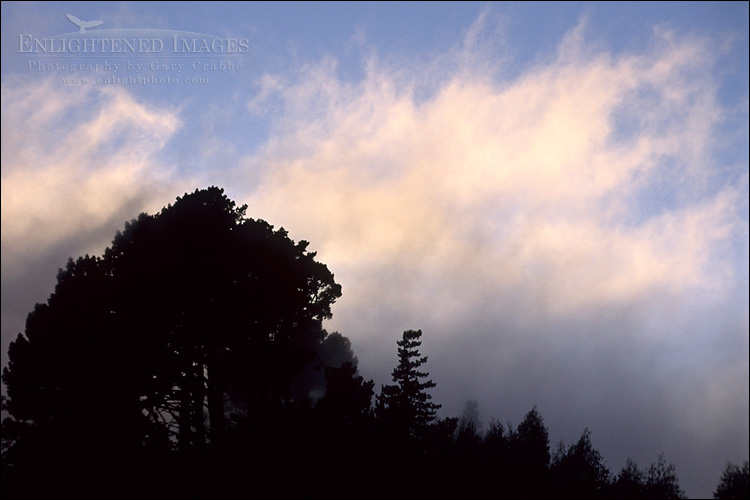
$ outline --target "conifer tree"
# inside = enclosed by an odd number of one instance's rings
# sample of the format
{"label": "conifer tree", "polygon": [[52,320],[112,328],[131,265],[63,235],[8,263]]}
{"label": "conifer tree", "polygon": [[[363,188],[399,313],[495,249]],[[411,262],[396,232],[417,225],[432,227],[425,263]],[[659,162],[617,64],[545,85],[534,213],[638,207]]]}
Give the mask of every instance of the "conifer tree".
{"label": "conifer tree", "polygon": [[408,330],[403,333],[402,340],[397,342],[399,362],[397,367],[393,370],[392,375],[395,385],[387,385],[381,388],[381,394],[378,398],[377,412],[382,421],[389,430],[406,435],[412,438],[419,438],[423,436],[426,429],[436,419],[436,411],[442,406],[431,402],[432,396],[426,392],[437,385],[431,380],[426,380],[429,374],[418,369],[427,362],[428,356],[421,356],[419,349],[421,343],[420,338],[422,334],[421,330]]}

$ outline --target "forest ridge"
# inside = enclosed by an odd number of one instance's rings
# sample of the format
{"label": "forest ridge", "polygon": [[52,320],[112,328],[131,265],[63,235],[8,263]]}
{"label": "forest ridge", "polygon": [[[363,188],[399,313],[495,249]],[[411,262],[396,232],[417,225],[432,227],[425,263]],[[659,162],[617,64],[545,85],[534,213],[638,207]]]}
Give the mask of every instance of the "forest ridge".
{"label": "forest ridge", "polygon": [[[398,361],[390,383],[375,393],[374,382],[361,377],[349,339],[322,328],[342,290],[331,271],[308,250],[308,241],[294,242],[285,230],[246,216],[247,208],[227,198],[221,188],[212,187],[182,196],[155,215],[142,214],[125,225],[101,257],[84,256],[70,261],[59,272],[54,293],[28,315],[25,332],[9,345],[9,364],[1,376],[9,395],[3,399],[2,446],[2,497],[236,497],[623,498],[683,498],[675,468],[661,455],[645,470],[631,460],[615,475],[592,445],[588,429],[570,447],[561,442],[553,452],[542,415],[533,407],[517,427],[492,420],[486,433],[480,433],[476,402],[468,401],[462,417],[437,418],[438,403],[432,401],[427,357],[421,354],[422,331],[406,330],[397,344]],[[748,498],[748,463],[740,466],[728,463],[715,492],[716,498]]]}

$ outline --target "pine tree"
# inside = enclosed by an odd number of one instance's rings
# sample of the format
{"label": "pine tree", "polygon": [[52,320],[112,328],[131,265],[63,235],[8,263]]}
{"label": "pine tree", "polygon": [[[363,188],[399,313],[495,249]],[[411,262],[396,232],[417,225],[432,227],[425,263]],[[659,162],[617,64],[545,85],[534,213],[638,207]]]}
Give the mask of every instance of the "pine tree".
{"label": "pine tree", "polygon": [[420,338],[422,334],[421,330],[408,330],[403,333],[402,340],[397,342],[399,362],[397,367],[393,370],[392,375],[395,385],[387,385],[381,388],[381,394],[378,398],[377,409],[378,416],[387,428],[391,431],[417,439],[424,436],[424,432],[436,417],[436,412],[441,406],[430,401],[433,397],[425,391],[437,385],[431,380],[422,381],[430,375],[426,372],[419,371],[420,367],[426,363],[428,357],[420,355],[419,348],[421,344]]}

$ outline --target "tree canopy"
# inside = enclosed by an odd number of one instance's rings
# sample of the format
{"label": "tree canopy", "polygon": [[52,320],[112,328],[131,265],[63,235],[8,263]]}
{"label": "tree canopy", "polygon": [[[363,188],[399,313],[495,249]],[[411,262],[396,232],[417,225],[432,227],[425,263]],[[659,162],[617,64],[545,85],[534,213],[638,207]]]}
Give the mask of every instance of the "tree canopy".
{"label": "tree canopy", "polygon": [[715,499],[747,499],[750,495],[750,466],[748,461],[744,461],[741,467],[732,463],[728,463],[713,494]]}
{"label": "tree canopy", "polygon": [[589,429],[585,429],[579,440],[565,451],[565,444],[561,443],[552,463],[552,482],[558,490],[561,496],[569,498],[596,498],[606,491],[609,481],[609,472],[599,451],[594,448],[591,442]]}
{"label": "tree canopy", "polygon": [[331,272],[307,250],[307,241],[293,242],[283,228],[276,230],[264,221],[245,218],[246,206],[239,207],[218,188],[213,187],[184,195],[155,215],[141,214],[118,233],[102,257],[72,258],[59,273],[57,287],[46,303],[37,305],[27,319],[25,335],[20,334],[9,348],[9,365],[2,374],[8,390],[8,411],[16,420],[29,422],[36,434],[71,440],[56,447],[62,450],[80,449],[80,456],[94,457],[104,444],[118,456],[132,456],[114,441],[169,448],[172,435],[180,452],[221,446],[227,427],[227,399],[231,394],[243,419],[257,420],[294,400],[291,381],[311,361],[326,335],[321,322],[331,316],[331,306],[342,293]]}

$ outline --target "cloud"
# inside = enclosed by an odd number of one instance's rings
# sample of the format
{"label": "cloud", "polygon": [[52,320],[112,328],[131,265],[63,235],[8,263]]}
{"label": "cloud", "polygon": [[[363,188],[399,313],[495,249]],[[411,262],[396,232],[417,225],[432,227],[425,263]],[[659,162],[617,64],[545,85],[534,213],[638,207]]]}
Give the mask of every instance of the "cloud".
{"label": "cloud", "polygon": [[[283,219],[285,224],[310,232],[325,257],[347,268],[347,260],[381,266],[401,263],[408,268],[417,267],[427,253],[442,261],[476,255],[503,274],[492,278],[511,285],[543,273],[552,305],[564,309],[593,302],[628,299],[656,286],[669,289],[706,285],[718,278],[709,276],[714,255],[741,225],[736,209],[739,192],[731,184],[712,192],[694,192],[711,174],[711,150],[723,111],[715,99],[716,85],[708,79],[692,77],[710,71],[709,50],[663,35],[651,53],[614,58],[608,53],[580,56],[567,39],[556,62],[534,68],[516,81],[489,83],[485,75],[446,75],[438,95],[417,105],[412,91],[421,81],[400,83],[395,72],[370,60],[366,78],[355,85],[340,82],[331,59],[307,68],[298,83],[281,88],[280,79],[266,74],[265,78],[287,103],[283,122],[263,154],[246,161],[267,164],[269,172],[254,196],[255,206]],[[661,192],[652,192],[664,178],[677,183]],[[655,197],[647,209],[637,204],[645,194]],[[617,128],[619,122],[629,121],[627,133]],[[260,94],[265,99],[272,90],[269,84]]]}
{"label": "cloud", "polygon": [[[747,372],[747,305],[731,297],[747,280],[741,274],[748,231],[741,200],[747,197],[747,165],[721,165],[718,158],[727,146],[719,131],[736,112],[720,102],[714,69],[720,44],[656,29],[650,47],[645,52],[614,54],[588,43],[583,22],[563,40],[555,57],[539,62],[512,78],[504,78],[502,45],[481,42],[494,27],[484,13],[460,47],[431,64],[402,67],[370,57],[361,82],[342,81],[332,57],[304,67],[296,80],[265,74],[261,92],[247,101],[254,113],[270,98],[278,112],[272,137],[261,151],[243,160],[245,169],[265,174],[245,187],[253,214],[287,228],[293,237],[308,239],[344,286],[344,295],[335,308],[333,326],[352,338],[365,374],[385,384],[395,359],[395,341],[406,328],[423,328],[438,400],[446,403],[446,414],[459,414],[465,397],[480,398],[493,416],[517,421],[535,403],[569,442],[586,426],[607,435],[609,448],[621,465],[628,454],[646,464],[671,446],[686,453],[685,436],[701,427],[724,426],[712,444],[747,435],[747,383],[729,383]],[[727,317],[738,319],[721,338],[712,338],[714,325]],[[635,433],[648,438],[623,437],[618,431]]]}
{"label": "cloud", "polygon": [[[3,253],[7,244],[27,251],[52,245],[61,238],[69,238],[83,227],[94,228],[105,222],[140,191],[138,177],[146,174],[157,177],[165,173],[151,169],[154,154],[160,150],[179,125],[177,117],[171,112],[152,112],[121,90],[89,86],[72,86],[60,89],[51,79],[37,83],[18,85],[3,85],[2,98],[3,121],[2,198],[2,225]],[[18,239],[37,234],[34,246],[28,248]]]}

